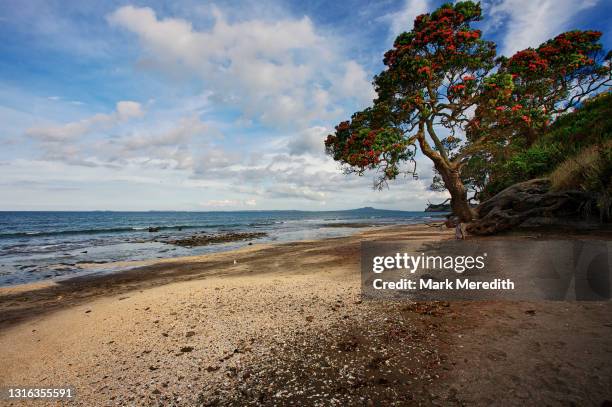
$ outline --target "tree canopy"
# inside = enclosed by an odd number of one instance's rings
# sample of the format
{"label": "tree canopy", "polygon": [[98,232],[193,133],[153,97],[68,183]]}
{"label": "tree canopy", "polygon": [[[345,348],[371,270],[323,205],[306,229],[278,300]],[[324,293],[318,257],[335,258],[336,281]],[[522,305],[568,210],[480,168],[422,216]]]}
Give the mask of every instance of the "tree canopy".
{"label": "tree canopy", "polygon": [[452,4],[445,4],[432,13],[418,16],[411,31],[400,34],[384,57],[385,69],[373,79],[377,96],[372,106],[352,115],[351,120],[340,123],[325,142],[327,152],[349,172],[363,174],[368,170],[376,170],[378,174],[376,185],[380,187],[401,174],[416,174],[415,156],[418,149],[431,160],[437,173],[437,185],[450,191],[452,211],[464,221],[470,221],[473,216],[467,198],[467,187],[480,188],[491,179],[490,165],[511,152],[528,148],[545,132],[556,118],[574,108],[587,96],[610,85],[609,55],[604,55],[599,39],[602,33],[594,31],[572,31],[561,34],[539,46],[521,51],[509,58],[496,56],[496,45],[483,39],[481,31],[471,26],[481,19],[481,6],[469,0]]}

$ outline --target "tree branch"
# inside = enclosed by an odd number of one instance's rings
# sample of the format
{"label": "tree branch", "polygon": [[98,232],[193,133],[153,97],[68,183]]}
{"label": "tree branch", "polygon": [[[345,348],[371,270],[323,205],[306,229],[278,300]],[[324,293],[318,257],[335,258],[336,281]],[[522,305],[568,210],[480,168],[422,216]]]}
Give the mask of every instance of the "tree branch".
{"label": "tree branch", "polygon": [[427,119],[429,120],[426,120],[427,131],[429,135],[433,141],[441,157],[446,163],[447,164],[449,164],[449,159],[446,151],[440,140],[434,130],[431,120]]}

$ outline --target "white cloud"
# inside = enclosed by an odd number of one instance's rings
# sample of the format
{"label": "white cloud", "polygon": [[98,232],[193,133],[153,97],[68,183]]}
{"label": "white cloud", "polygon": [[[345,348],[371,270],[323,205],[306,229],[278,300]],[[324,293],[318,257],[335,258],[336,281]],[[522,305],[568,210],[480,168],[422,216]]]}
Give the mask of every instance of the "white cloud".
{"label": "white cloud", "polygon": [[[408,209],[424,208],[424,181],[401,180],[391,184],[391,191],[382,193],[372,190],[372,174],[361,177],[344,175],[335,162],[323,154],[323,140],[336,122],[358,108],[352,105],[370,103],[374,95],[368,74],[359,63],[345,55],[338,41],[318,30],[309,18],[280,17],[276,22],[265,17],[231,21],[218,11],[213,13],[208,26],[196,25],[185,19],[162,18],[150,9],[127,6],[117,10],[108,17],[113,25],[127,29],[131,38],[137,38],[142,61],[136,66],[172,75],[179,74],[194,84],[200,79],[205,86],[204,90],[190,88],[187,96],[171,81],[168,93],[160,92],[145,105],[122,100],[113,109],[78,120],[66,120],[51,124],[38,122],[26,132],[43,154],[36,159],[19,163],[10,162],[10,173],[3,170],[3,175],[13,185],[23,181],[38,180],[52,187],[68,187],[75,191],[65,201],[77,208],[155,208],[184,209],[215,208],[235,209],[248,208],[309,209],[316,207],[342,208],[364,206],[367,202],[386,197],[380,204]],[[67,96],[61,99],[42,97],[46,104],[74,109],[47,117],[80,117],[87,108],[77,109]],[[20,196],[12,198],[12,202],[28,202],[38,208],[36,186],[24,186]],[[249,126],[258,120],[266,124],[284,122],[290,124],[290,131],[282,131],[274,126]],[[412,16],[407,27],[400,22],[411,9],[393,16],[398,28],[410,29]],[[21,125],[15,135],[23,136],[25,126]],[[56,193],[53,198],[60,206],[62,198]],[[236,120],[235,111],[243,114]]]}
{"label": "white cloud", "polygon": [[406,185],[402,188],[395,188],[391,191],[387,190],[377,191],[375,195],[370,197],[366,202],[373,205],[380,206],[386,206],[401,207],[402,204],[410,203],[411,204],[420,204],[424,210],[426,202],[439,203],[447,199],[449,195],[446,191],[442,192],[430,191],[428,182],[422,181],[413,181],[408,185]]}
{"label": "white cloud", "polygon": [[[155,130],[149,128],[137,129],[115,138],[98,142],[94,144],[93,152],[104,162],[115,165],[128,165],[128,164],[169,169],[193,171],[203,164],[202,156],[211,153],[214,160],[214,148],[210,146],[210,141],[221,137],[220,132],[195,116],[177,119],[171,126],[165,127],[153,122]],[[198,146],[206,152],[198,157]],[[220,163],[217,159],[213,164],[217,165]]]}
{"label": "white cloud", "polygon": [[144,113],[139,103],[131,101],[121,101],[117,103],[115,112],[108,114],[99,113],[79,121],[71,122],[61,125],[49,125],[32,127],[24,131],[26,135],[35,139],[46,142],[63,142],[73,140],[90,132],[110,127],[124,121],[137,117],[141,117]]}
{"label": "white cloud", "polygon": [[[285,124],[305,126],[312,120],[325,120],[338,113],[335,102],[340,98],[351,98],[357,102],[371,101],[372,85],[366,80],[367,74],[355,61],[343,60],[338,53],[335,39],[321,35],[308,17],[297,19],[286,18],[271,22],[255,19],[230,23],[218,9],[213,10],[213,26],[207,30],[196,30],[188,20],[174,18],[159,18],[152,9],[126,6],[118,9],[107,18],[110,23],[128,30],[137,35],[148,66],[176,75],[177,72],[189,73],[202,79],[216,101],[238,106],[246,119],[260,119],[268,124]],[[341,83],[341,94],[328,93],[329,83]]]}
{"label": "white cloud", "polygon": [[210,175],[225,177],[222,173],[223,171],[227,171],[227,168],[240,164],[242,160],[242,156],[239,154],[231,151],[227,151],[219,147],[208,146],[204,151],[196,154],[192,168],[195,177],[205,178]]}
{"label": "white cloud", "polygon": [[[150,123],[139,122],[136,126],[128,125],[128,119],[142,116],[144,112],[140,104],[133,102],[118,102],[116,112],[109,114],[97,114],[77,122],[72,122],[61,125],[45,126],[27,129],[26,134],[36,140],[45,160],[63,162],[67,164],[93,167],[98,166],[114,167],[137,166],[144,168],[155,167],[165,169],[192,170],[196,168],[194,156],[194,146],[198,146],[209,154],[213,154],[211,160],[214,165],[219,165],[220,161],[214,159],[214,148],[210,147],[211,140],[222,139],[222,134],[216,129],[204,122],[196,115],[180,118],[171,118],[169,124],[162,121]],[[107,131],[111,126],[114,134],[109,137]]]}
{"label": "white cloud", "polygon": [[354,96],[364,104],[369,104],[377,96],[368,79],[368,75],[361,65],[352,60],[345,63],[345,73],[333,88],[334,90],[339,92],[340,95]]}
{"label": "white cloud", "polygon": [[530,47],[534,47],[565,30],[575,28],[567,26],[578,13],[597,4],[598,0],[586,0],[582,1],[566,0],[542,0],[538,1],[528,0],[502,0],[484,4],[489,9],[485,11],[488,23],[488,29],[495,29],[503,25],[506,27],[501,54],[509,56],[520,50]]}
{"label": "white cloud", "polygon": [[327,128],[320,126],[316,126],[303,130],[294,137],[290,139],[288,144],[289,154],[294,155],[300,155],[308,153],[315,155],[322,154],[324,151],[324,140],[330,132]]}
{"label": "white cloud", "polygon": [[267,193],[271,196],[277,198],[292,198],[305,199],[313,201],[325,201],[326,195],[324,192],[314,190],[308,187],[294,185],[288,184],[290,185],[275,185],[267,189]]}
{"label": "white cloud", "polygon": [[33,127],[26,130],[26,135],[30,137],[46,141],[65,141],[76,138],[86,133],[90,129],[91,123],[90,118],[82,121],[69,123],[59,126],[53,125],[37,127]]}
{"label": "white cloud", "polygon": [[130,101],[119,101],[116,107],[117,115],[120,120],[127,120],[131,118],[136,118],[141,117],[145,114],[140,104],[136,102]]}
{"label": "white cloud", "polygon": [[258,202],[254,199],[240,200],[230,199],[226,199],[224,200],[210,200],[200,203],[200,206],[210,208],[221,208],[221,207],[225,208],[229,207],[233,208],[246,206],[249,207],[256,206]]}
{"label": "white cloud", "polygon": [[203,136],[209,133],[213,133],[209,126],[203,122],[198,117],[180,118],[176,125],[167,130],[151,134],[148,132],[136,132],[127,136],[123,137],[120,143],[127,151],[156,148],[158,147],[179,146],[189,142],[193,136],[201,135]]}
{"label": "white cloud", "polygon": [[428,0],[405,0],[403,8],[395,13],[389,15],[388,17],[390,21],[390,34],[393,41],[400,33],[412,30],[414,21],[417,16],[428,12],[429,4]]}

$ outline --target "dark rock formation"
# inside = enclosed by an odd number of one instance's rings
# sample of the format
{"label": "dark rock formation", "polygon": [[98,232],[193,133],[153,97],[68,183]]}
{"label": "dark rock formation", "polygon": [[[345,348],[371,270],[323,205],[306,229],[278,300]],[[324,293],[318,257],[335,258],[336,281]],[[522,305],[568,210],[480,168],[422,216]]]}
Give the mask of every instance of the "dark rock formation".
{"label": "dark rock formation", "polygon": [[537,218],[558,218],[579,217],[584,206],[591,198],[588,193],[581,191],[550,191],[550,180],[542,178],[519,183],[511,186],[479,205],[476,209],[477,219],[467,225],[466,229],[469,233],[479,235],[488,235],[511,229],[520,225],[530,219]]}
{"label": "dark rock formation", "polygon": [[218,243],[224,243],[238,241],[255,239],[267,236],[267,233],[261,232],[231,232],[227,233],[213,235],[197,234],[189,237],[173,240],[169,240],[164,243],[166,243],[186,247],[203,246]]}

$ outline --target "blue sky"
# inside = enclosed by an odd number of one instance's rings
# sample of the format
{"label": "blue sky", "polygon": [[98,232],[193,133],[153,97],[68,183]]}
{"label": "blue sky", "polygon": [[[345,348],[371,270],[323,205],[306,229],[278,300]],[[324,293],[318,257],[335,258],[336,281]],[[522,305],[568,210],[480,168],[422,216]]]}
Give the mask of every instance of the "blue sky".
{"label": "blue sky", "polygon": [[[328,2],[324,1],[228,1],[213,3],[198,1],[29,1],[5,0],[0,3],[0,163],[0,210],[151,210],[340,209],[367,206],[420,211],[428,200],[439,201],[445,196],[428,190],[432,170],[425,158],[418,158],[420,180],[400,179],[382,192],[372,190],[372,176],[345,176],[323,152],[322,141],[335,124],[368,105],[372,97],[371,77],[382,69],[381,58],[397,33],[411,28],[414,16],[437,8],[442,2],[426,0]],[[498,0],[483,2],[486,18],[479,24],[486,38],[497,41],[500,53],[507,54],[537,44],[567,29],[601,29],[606,50],[612,45],[612,3],[602,0]]]}

